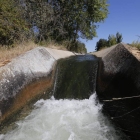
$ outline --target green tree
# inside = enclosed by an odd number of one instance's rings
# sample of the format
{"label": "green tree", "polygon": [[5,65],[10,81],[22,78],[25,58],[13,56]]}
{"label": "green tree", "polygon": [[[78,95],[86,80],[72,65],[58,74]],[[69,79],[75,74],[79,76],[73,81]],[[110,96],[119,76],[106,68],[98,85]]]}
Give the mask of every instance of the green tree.
{"label": "green tree", "polygon": [[123,39],[122,36],[122,34],[118,33],[120,32],[117,32],[116,37],[116,41],[117,43],[121,43]]}
{"label": "green tree", "polygon": [[115,35],[109,35],[108,40],[105,39],[101,39],[96,43],[96,47],[95,48],[97,51],[104,47],[109,47],[114,45],[118,43],[121,43],[123,38],[122,37],[121,33],[120,35],[119,33],[118,31],[115,38]]}
{"label": "green tree", "polygon": [[63,5],[67,7],[64,8],[64,10],[68,11],[63,13],[64,17],[64,21],[67,21],[63,24],[65,25],[65,29],[69,32],[69,31],[71,32],[70,36],[70,40],[71,39],[75,41],[80,37],[81,37],[84,39],[92,39],[97,36],[96,34],[96,30],[98,27],[97,23],[104,21],[104,20],[107,16],[108,12],[107,5],[108,7],[107,0],[78,0],[72,1],[74,0],[69,0],[69,2],[66,1],[68,0],[63,0],[65,4]]}
{"label": "green tree", "polygon": [[0,0],[0,35],[1,45],[9,45],[13,44],[15,40],[19,40],[23,38],[23,32],[25,32],[29,30],[28,25],[27,27],[27,23],[23,18],[21,12],[22,14],[22,11],[18,4],[13,0]]}
{"label": "green tree", "polygon": [[68,50],[73,51],[79,53],[87,53],[87,50],[84,43],[81,43],[81,42],[77,40],[76,43],[74,41],[70,42],[68,46]]}
{"label": "green tree", "polygon": [[99,51],[100,49],[108,46],[108,41],[105,39],[100,39],[96,44],[96,48],[95,46],[96,51]]}
{"label": "green tree", "polygon": [[116,39],[117,38],[113,35],[109,35],[108,40],[108,46],[111,46],[117,44]]}
{"label": "green tree", "polygon": [[91,39],[96,36],[96,30],[98,27],[97,23],[98,24],[99,22],[103,22],[106,17],[107,17],[108,11],[107,7],[110,6],[106,3],[109,1],[105,0],[54,0],[37,0],[39,1],[33,0],[24,0],[24,4],[28,20],[29,22],[30,20],[32,24],[37,27],[39,32],[38,33],[39,38],[41,38],[45,39],[49,38],[53,39],[57,41],[67,40],[76,42],[76,41],[80,36],[83,38],[87,39]]}

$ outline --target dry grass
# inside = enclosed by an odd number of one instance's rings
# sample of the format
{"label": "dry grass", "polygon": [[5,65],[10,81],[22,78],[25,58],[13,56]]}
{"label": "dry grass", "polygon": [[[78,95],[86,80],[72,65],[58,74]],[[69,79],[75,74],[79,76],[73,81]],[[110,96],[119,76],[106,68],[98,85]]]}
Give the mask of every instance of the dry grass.
{"label": "dry grass", "polygon": [[4,65],[9,62],[12,61],[10,60],[16,57],[21,54],[25,53],[25,52],[30,50],[38,46],[32,42],[27,42],[29,43],[25,43],[15,46],[14,48],[10,48],[3,46],[4,47],[0,47],[0,66]]}
{"label": "dry grass", "polygon": [[62,45],[59,45],[54,43],[50,43],[44,46],[45,47],[46,47],[59,50],[67,50],[67,48]]}
{"label": "dry grass", "polygon": [[138,39],[137,41],[133,41],[131,45],[133,47],[135,47],[140,50],[140,43]]}
{"label": "dry grass", "polygon": [[25,52],[30,50],[38,46],[32,42],[28,42],[30,43],[26,43],[18,45],[13,48],[9,48],[4,46],[0,48],[0,62],[1,62],[13,59],[14,58],[23,53],[25,53]]}
{"label": "dry grass", "polygon": [[107,46],[100,48],[99,51],[103,50],[104,49],[108,48],[110,47],[105,47]]}
{"label": "dry grass", "polygon": [[134,46],[130,44],[131,45],[125,44],[125,48],[126,46],[128,50],[140,61],[140,48],[138,46],[137,48],[135,44]]}
{"label": "dry grass", "polygon": [[[14,48],[10,48],[3,46],[4,47],[0,47],[0,67],[3,66],[8,63],[14,58],[20,55],[21,54],[25,53],[26,52],[39,46],[42,46],[37,44],[36,44],[30,41],[31,42],[28,42],[16,45]],[[64,46],[55,44],[56,43],[50,42],[52,43],[48,43],[44,45],[43,43],[44,48],[45,47],[53,48],[54,49],[67,50]]]}

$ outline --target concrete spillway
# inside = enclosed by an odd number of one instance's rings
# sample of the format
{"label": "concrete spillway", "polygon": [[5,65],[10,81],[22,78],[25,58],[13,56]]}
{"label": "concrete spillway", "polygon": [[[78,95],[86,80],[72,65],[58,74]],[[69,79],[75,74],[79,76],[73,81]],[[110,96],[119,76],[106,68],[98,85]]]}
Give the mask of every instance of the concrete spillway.
{"label": "concrete spillway", "polygon": [[125,44],[121,43],[105,50],[98,52],[97,52],[93,55],[95,55],[101,58],[101,59],[98,71],[97,86],[97,90],[98,96],[100,100],[104,105],[103,109],[104,111],[115,124],[126,133],[131,140],[139,140],[140,138],[140,123],[139,125],[140,119],[140,67],[140,63],[136,56],[131,52],[132,48]]}
{"label": "concrete spillway", "polygon": [[57,99],[67,99],[65,98],[72,99],[84,99],[89,98],[89,96],[95,92],[96,88],[96,83],[98,64],[98,59],[92,55],[86,55],[82,56],[82,55],[80,56],[73,56],[69,58],[65,59],[62,59],[58,61],[56,69],[56,75],[54,91],[54,97]]}
{"label": "concrete spillway", "polygon": [[[70,57],[76,55],[72,52],[53,50],[54,49],[37,48],[26,53],[13,60],[12,62],[5,66],[0,68],[0,125],[1,133],[0,138],[5,140],[15,138],[14,135],[25,130],[26,132],[26,125],[35,132],[36,133],[31,133],[28,128],[26,133],[20,133],[18,138],[25,139],[25,137],[20,137],[29,133],[28,138],[29,140],[35,137],[35,138],[44,140],[54,138],[59,133],[61,138],[61,133],[64,129],[66,135],[63,137],[69,140],[74,139],[78,140],[84,138],[89,135],[89,139],[107,139],[118,140],[122,139],[139,140],[140,138],[139,132],[140,130],[139,120],[140,116],[139,109],[139,100],[140,86],[139,82],[140,74],[140,62],[130,51],[128,46],[124,44],[120,44],[99,52],[93,54],[100,58],[98,59],[93,56],[84,56]],[[20,115],[21,114],[23,122],[19,121],[16,126],[11,124],[11,121],[15,121]],[[118,132],[122,131],[128,136],[118,136]],[[85,128],[89,131],[84,134],[81,128]],[[11,131],[6,130],[6,125],[10,126]],[[67,57],[71,58],[58,61],[58,59]],[[95,95],[91,96],[96,90],[97,96],[96,100]],[[103,108],[98,102],[98,98],[103,105]],[[108,118],[107,120],[101,112],[102,111]],[[41,138],[37,138],[36,134],[40,134]],[[50,117],[50,119],[47,123],[46,118]],[[91,131],[96,135],[87,133]],[[34,108],[31,104],[36,103]],[[48,114],[52,113],[52,116],[47,116]],[[97,118],[92,120],[87,118]],[[27,125],[26,120],[31,125]],[[59,124],[57,126],[55,129],[55,124]],[[50,99],[52,95],[55,96],[51,99]],[[49,124],[50,121],[55,123]],[[97,131],[93,128],[98,128]],[[60,131],[56,130],[57,127]],[[29,112],[25,112],[29,109]],[[48,109],[48,112],[44,112]],[[31,112],[30,108],[33,109]],[[70,125],[72,122],[73,126]],[[101,135],[104,137],[99,137]],[[61,114],[59,111],[60,108]],[[47,135],[52,137],[50,138]],[[54,112],[58,112],[58,114]],[[37,112],[37,114],[33,113]]]}
{"label": "concrete spillway", "polygon": [[46,100],[42,99],[38,101],[34,104],[34,109],[24,118],[15,123],[12,127],[12,129],[0,135],[0,140],[50,140],[94,140],[120,140],[125,138],[123,134],[120,134],[120,131],[115,129],[112,123],[101,113],[102,105],[98,103],[96,96],[96,82],[98,66],[98,59],[91,55],[85,56],[76,56],[65,59],[59,60],[57,64],[55,75],[53,90],[51,99]]}

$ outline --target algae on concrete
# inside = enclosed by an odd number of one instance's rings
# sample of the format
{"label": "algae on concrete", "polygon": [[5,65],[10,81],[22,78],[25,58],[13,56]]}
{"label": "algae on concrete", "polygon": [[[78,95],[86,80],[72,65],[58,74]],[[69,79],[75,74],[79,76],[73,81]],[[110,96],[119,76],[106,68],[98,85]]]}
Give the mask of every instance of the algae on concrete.
{"label": "algae on concrete", "polygon": [[57,66],[56,79],[54,91],[54,95],[56,99],[62,99],[66,98],[73,99],[82,99],[89,98],[89,96],[95,92],[96,82],[96,76],[98,65],[98,59],[95,57],[91,55],[87,55],[83,56],[73,56],[69,58],[59,60]]}

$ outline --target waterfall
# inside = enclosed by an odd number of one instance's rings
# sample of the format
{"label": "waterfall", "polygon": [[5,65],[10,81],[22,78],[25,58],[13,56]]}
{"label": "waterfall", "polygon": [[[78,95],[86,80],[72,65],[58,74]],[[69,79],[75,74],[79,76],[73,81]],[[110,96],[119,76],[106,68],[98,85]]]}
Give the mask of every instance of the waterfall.
{"label": "waterfall", "polygon": [[65,98],[72,99],[83,99],[87,98],[87,100],[94,91],[95,93],[96,87],[96,80],[98,65],[98,59],[92,55],[86,55],[82,56],[73,56],[66,59],[63,59],[59,60],[57,66],[56,71],[56,79],[55,84],[54,95],[56,99],[67,99]]}
{"label": "waterfall", "polygon": [[81,56],[71,57],[67,59],[63,59],[58,61],[54,83],[53,94],[54,94],[51,98],[46,100],[42,99],[38,101],[34,104],[34,108],[28,116],[17,122],[16,122],[14,126],[11,126],[13,129],[2,134],[0,134],[0,140],[124,140],[125,138],[124,134],[117,130],[115,128],[107,118],[102,113],[102,105],[98,101],[96,97],[96,80],[98,65],[98,59],[93,56],[88,55],[86,56]]}

